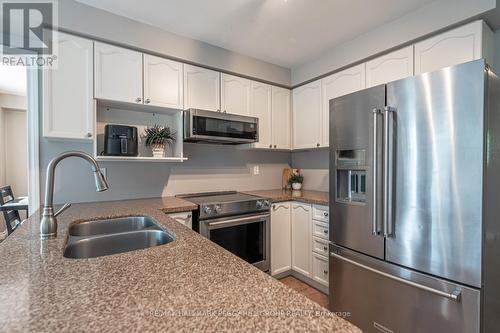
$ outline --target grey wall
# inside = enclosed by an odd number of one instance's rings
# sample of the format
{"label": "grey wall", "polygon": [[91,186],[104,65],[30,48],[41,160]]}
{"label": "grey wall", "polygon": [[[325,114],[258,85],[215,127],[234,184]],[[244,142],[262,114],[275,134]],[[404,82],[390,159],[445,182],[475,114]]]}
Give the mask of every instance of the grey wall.
{"label": "grey wall", "polygon": [[294,168],[299,168],[304,176],[303,188],[307,190],[328,191],[329,187],[328,179],[329,175],[329,149],[319,149],[317,150],[309,151],[293,152],[291,155],[291,163]]}
{"label": "grey wall", "polygon": [[[61,162],[56,171],[55,194],[55,202],[79,202],[156,197],[181,193],[186,193],[221,190],[248,190],[280,188],[282,170],[290,165],[290,153],[283,152],[279,153],[273,152],[243,151],[236,147],[192,144],[185,144],[185,154],[190,159],[183,163],[141,162],[100,162],[101,167],[106,168],[107,177],[111,188],[105,192],[96,194],[90,167],[85,161],[77,158],[68,159]],[[92,144],[72,143],[65,143],[41,138],[41,181],[45,181],[46,166],[52,157],[66,150],[80,150],[92,153]],[[260,175],[253,175],[253,165],[259,165]]]}
{"label": "grey wall", "polygon": [[158,28],[79,3],[73,0],[59,1],[58,24],[60,28],[74,32],[91,36],[108,41],[133,47],[203,65],[288,86],[291,80],[291,73],[290,69],[282,67],[202,42],[167,32]]}
{"label": "grey wall", "polygon": [[418,10],[412,12],[345,43],[337,46],[326,52],[313,61],[292,68],[292,86],[318,76],[347,66],[365,59],[398,47],[407,43],[464,21],[481,16],[487,16],[496,9],[496,0],[438,0],[427,5]]}

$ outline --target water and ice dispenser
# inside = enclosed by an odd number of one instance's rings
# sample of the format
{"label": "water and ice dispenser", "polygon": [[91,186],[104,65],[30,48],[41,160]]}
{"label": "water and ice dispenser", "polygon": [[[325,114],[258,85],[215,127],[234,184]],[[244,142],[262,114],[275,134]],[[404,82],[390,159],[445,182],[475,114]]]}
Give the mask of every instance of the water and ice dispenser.
{"label": "water and ice dispenser", "polygon": [[366,149],[357,149],[355,150],[336,150],[336,199],[338,202],[353,203],[366,203]]}

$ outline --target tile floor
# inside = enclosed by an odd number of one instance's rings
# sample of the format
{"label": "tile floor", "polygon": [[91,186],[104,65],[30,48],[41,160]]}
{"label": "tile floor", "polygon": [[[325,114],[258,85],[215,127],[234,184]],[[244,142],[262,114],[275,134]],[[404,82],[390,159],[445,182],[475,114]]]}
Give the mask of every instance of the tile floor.
{"label": "tile floor", "polygon": [[328,309],[328,296],[297,279],[291,276],[290,276],[280,279],[280,281],[291,288],[307,297],[311,300]]}

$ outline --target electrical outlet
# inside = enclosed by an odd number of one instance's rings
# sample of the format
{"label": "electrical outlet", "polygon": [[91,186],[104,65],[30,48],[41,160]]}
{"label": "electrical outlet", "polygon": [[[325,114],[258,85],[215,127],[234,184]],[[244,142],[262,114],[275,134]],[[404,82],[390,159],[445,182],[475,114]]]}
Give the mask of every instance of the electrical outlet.
{"label": "electrical outlet", "polygon": [[254,165],[256,166],[253,166],[253,175],[258,175],[260,174],[260,170],[258,165]]}
{"label": "electrical outlet", "polygon": [[105,168],[100,168],[100,170],[105,179],[106,181],[107,179],[107,169]]}

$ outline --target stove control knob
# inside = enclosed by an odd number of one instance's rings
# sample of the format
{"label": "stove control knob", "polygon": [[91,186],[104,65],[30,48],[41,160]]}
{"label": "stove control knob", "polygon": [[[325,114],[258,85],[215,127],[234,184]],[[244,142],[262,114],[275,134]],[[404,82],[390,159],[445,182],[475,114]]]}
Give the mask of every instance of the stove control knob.
{"label": "stove control knob", "polygon": [[212,208],[209,206],[204,206],[203,211],[206,215],[210,215],[212,212]]}
{"label": "stove control knob", "polygon": [[264,208],[263,207],[263,201],[259,200],[256,202],[256,205],[258,209]]}
{"label": "stove control knob", "polygon": [[268,200],[264,200],[263,204],[264,208],[269,208],[271,206],[271,202]]}
{"label": "stove control knob", "polygon": [[220,205],[218,204],[216,204],[214,210],[215,214],[219,214],[221,211],[222,210]]}

